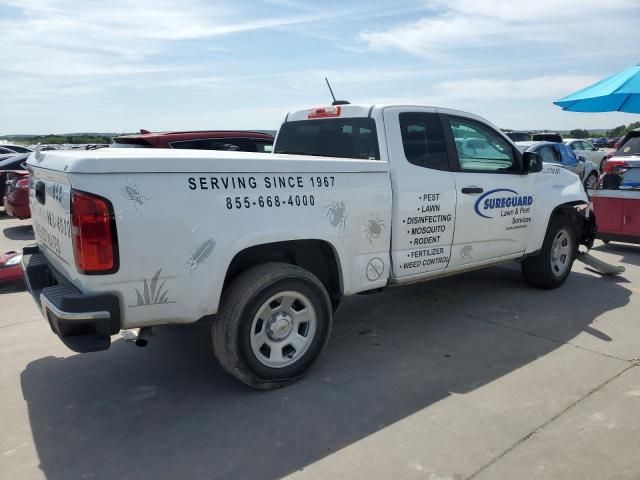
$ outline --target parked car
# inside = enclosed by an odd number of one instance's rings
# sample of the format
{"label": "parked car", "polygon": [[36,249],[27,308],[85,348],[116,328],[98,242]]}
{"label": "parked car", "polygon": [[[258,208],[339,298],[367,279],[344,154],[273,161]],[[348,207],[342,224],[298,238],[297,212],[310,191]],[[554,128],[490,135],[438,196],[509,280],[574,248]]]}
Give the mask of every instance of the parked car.
{"label": "parked car", "polygon": [[591,143],[595,146],[599,148],[604,148],[606,147],[607,139],[608,138],[602,137],[598,138],[595,138]]}
{"label": "parked car", "polygon": [[3,284],[11,282],[23,282],[23,272],[21,264],[22,256],[22,252],[10,251],[0,255],[0,284]]}
{"label": "parked car", "polygon": [[10,170],[5,173],[5,179],[6,189],[4,195],[4,205],[5,213],[10,216],[16,217],[20,219],[26,219],[31,217],[29,202],[29,172],[25,170]]}
{"label": "parked car", "polygon": [[3,205],[4,201],[4,196],[6,188],[6,172],[9,170],[21,170],[25,169],[22,167],[23,163],[28,159],[29,154],[17,154],[19,155],[14,155],[4,160],[0,161],[0,205]]}
{"label": "parked car", "polygon": [[11,150],[17,153],[31,153],[33,150],[27,147],[21,145],[11,144],[6,144],[2,143],[4,144],[0,144],[0,147]]}
{"label": "parked car", "polygon": [[506,134],[512,141],[516,142],[525,141],[529,141],[531,140],[531,136],[529,133],[525,132],[519,132],[514,131],[510,132],[505,132]]}
{"label": "parked car", "polygon": [[620,139],[617,150],[613,153],[611,157],[607,159],[604,165],[603,172],[608,173],[616,171],[618,169],[622,169],[630,167],[636,167],[640,166],[640,129],[636,129],[629,132]]}
{"label": "parked car", "polygon": [[604,162],[606,161],[607,157],[606,153],[585,140],[577,139],[564,139],[564,143],[572,150],[575,152],[576,156],[581,156],[583,157],[597,166],[601,173],[604,169]]}
{"label": "parked car", "polygon": [[551,142],[562,143],[563,139],[561,135],[557,133],[536,133],[531,136],[531,140],[534,141],[546,141]]}
{"label": "parked car", "polygon": [[617,241],[640,244],[640,167],[631,167],[626,169],[607,173],[603,176],[598,188],[592,197],[594,214],[597,227],[597,237],[608,243],[610,241]]}
{"label": "parked car", "polygon": [[252,387],[266,389],[287,385],[302,377],[324,348],[330,334],[333,314],[345,296],[428,280],[514,260],[520,262],[525,281],[536,288],[559,288],[569,276],[579,245],[592,245],[593,219],[585,215],[588,200],[578,176],[560,167],[544,167],[536,152],[520,153],[511,140],[492,124],[475,115],[455,110],[406,105],[335,105],[290,112],[281,127],[272,154],[244,152],[106,148],[94,152],[72,151],[46,152],[29,158],[34,193],[31,198],[36,246],[25,247],[23,259],[28,287],[55,334],[72,350],[86,352],[107,349],[118,331],[142,327],[137,337],[142,343],[152,325],[193,323],[216,315],[212,323],[213,351],[224,369]]}
{"label": "parked car", "polygon": [[188,149],[260,152],[269,152],[274,140],[272,135],[265,133],[249,131],[201,131],[179,132],[150,132],[142,129],[139,134],[118,136],[114,138],[111,147],[136,147],[159,148]]}
{"label": "parked car", "polygon": [[616,148],[616,146],[621,139],[623,137],[611,137],[606,140],[605,147],[610,148]]}
{"label": "parked car", "polygon": [[16,155],[19,153],[15,151],[3,146],[0,146],[0,161],[7,159]]}
{"label": "parked car", "polygon": [[584,187],[587,192],[596,188],[599,174],[598,167],[592,162],[579,155],[565,144],[552,142],[517,142],[516,144],[521,151],[526,151],[535,152],[539,154],[544,162],[550,165],[557,165],[571,171],[579,176],[583,183]]}

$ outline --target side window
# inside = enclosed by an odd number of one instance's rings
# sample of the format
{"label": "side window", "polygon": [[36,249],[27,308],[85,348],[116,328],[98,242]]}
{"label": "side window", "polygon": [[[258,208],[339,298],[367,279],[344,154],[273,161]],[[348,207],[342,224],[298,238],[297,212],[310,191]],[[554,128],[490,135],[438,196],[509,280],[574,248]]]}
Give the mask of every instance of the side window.
{"label": "side window", "polygon": [[438,114],[432,113],[406,112],[399,114],[399,119],[404,152],[407,160],[414,165],[437,170],[448,170],[449,166],[445,138]]}
{"label": "side window", "polygon": [[460,169],[464,171],[485,172],[489,173],[496,172],[515,172],[519,171],[515,153],[511,145],[499,134],[489,127],[473,120],[449,116],[448,120],[456,147]]}
{"label": "side window", "polygon": [[580,142],[573,142],[569,145],[571,149],[571,150],[576,151],[581,149],[580,144]]}
{"label": "side window", "polygon": [[552,163],[561,163],[560,158],[559,159],[556,152],[551,145],[545,145],[538,148],[538,152],[543,162]]}

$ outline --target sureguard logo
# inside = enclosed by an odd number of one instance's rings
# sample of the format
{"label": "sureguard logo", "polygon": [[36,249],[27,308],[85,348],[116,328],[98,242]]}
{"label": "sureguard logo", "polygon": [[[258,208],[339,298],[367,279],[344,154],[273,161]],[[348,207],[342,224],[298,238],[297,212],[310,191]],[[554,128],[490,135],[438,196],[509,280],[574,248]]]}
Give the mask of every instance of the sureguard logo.
{"label": "sureguard logo", "polygon": [[475,212],[482,217],[487,218],[495,218],[492,214],[494,210],[504,209],[509,208],[531,206],[534,200],[532,195],[521,195],[516,191],[509,189],[495,189],[485,193],[476,200],[475,207]]}

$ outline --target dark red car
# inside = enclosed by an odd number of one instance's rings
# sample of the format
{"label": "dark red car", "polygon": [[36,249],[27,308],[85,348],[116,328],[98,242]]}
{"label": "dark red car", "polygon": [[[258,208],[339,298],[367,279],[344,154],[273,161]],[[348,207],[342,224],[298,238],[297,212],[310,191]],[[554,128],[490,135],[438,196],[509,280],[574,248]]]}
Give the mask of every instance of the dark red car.
{"label": "dark red car", "polygon": [[7,215],[23,219],[30,218],[31,215],[29,205],[29,180],[28,171],[24,170],[11,170],[5,172],[5,183],[6,187],[3,200],[5,211]]}
{"label": "dark red car", "polygon": [[250,131],[198,131],[176,132],[150,132],[142,129],[139,134],[119,136],[114,138],[111,147],[135,147],[158,148],[191,149],[238,151],[259,152],[271,152],[270,148],[274,141],[273,135],[267,133]]}

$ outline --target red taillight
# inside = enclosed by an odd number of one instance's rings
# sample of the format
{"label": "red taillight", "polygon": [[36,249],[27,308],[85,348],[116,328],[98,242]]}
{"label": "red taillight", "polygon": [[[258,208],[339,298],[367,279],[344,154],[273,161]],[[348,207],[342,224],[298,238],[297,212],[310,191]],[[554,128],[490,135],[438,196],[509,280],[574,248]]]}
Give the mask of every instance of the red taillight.
{"label": "red taillight", "polygon": [[118,269],[117,243],[115,221],[110,204],[106,199],[90,194],[73,190],[71,199],[72,236],[76,266],[79,272],[84,274],[113,273]]}
{"label": "red taillight", "polygon": [[330,106],[328,107],[320,107],[311,109],[308,114],[308,118],[317,118],[332,117],[336,117],[340,116],[341,108],[340,106]]}
{"label": "red taillight", "polygon": [[29,185],[29,179],[27,178],[22,178],[15,183],[15,188],[18,189],[28,189]]}
{"label": "red taillight", "polygon": [[614,172],[619,168],[624,168],[628,166],[626,161],[622,160],[615,160],[607,159],[604,165],[604,173],[609,173]]}

